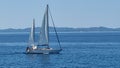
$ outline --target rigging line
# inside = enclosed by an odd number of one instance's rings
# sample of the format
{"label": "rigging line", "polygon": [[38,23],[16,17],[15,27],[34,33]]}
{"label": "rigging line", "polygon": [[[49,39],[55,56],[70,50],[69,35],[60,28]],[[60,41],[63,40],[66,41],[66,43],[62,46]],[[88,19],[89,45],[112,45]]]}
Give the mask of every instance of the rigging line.
{"label": "rigging line", "polygon": [[55,26],[53,18],[49,7],[47,8],[49,8],[50,16],[51,17],[54,28],[56,35],[58,43],[59,43],[60,49],[62,49],[61,45],[58,34],[56,29]]}

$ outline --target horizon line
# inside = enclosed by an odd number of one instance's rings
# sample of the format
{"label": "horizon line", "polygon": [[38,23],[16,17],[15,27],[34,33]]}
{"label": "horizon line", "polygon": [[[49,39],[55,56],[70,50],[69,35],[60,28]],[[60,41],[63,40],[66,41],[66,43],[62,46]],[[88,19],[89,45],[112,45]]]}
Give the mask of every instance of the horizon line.
{"label": "horizon line", "polygon": [[[100,26],[96,26],[92,27],[55,27],[58,28],[71,28],[75,29],[80,28],[107,28],[116,29],[120,28],[120,27],[112,27]],[[11,29],[27,29],[32,27],[27,27],[25,28],[0,28],[0,30]],[[39,27],[34,27],[37,28],[41,28]],[[51,25],[50,28],[52,27]]]}

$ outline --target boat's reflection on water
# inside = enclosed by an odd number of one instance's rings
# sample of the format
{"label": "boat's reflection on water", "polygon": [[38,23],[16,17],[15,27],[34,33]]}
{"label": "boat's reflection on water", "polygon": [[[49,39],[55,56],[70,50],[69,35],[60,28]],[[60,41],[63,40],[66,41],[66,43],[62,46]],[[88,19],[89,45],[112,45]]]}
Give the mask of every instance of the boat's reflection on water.
{"label": "boat's reflection on water", "polygon": [[[50,64],[51,66],[50,55],[51,54],[27,54],[27,57],[26,57],[30,63],[31,63],[38,66],[42,66],[42,68],[45,68],[49,66]],[[31,66],[31,65],[30,64],[30,66]],[[35,67],[36,67],[36,66],[35,65]]]}

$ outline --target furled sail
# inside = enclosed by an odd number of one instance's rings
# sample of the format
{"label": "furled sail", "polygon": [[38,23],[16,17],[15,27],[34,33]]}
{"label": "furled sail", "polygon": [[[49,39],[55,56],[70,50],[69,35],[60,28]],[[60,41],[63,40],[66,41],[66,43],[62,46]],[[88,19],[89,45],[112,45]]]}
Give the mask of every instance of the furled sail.
{"label": "furled sail", "polygon": [[42,26],[41,27],[40,36],[39,45],[46,46],[48,46],[49,40],[49,29],[48,25],[49,27],[48,16],[48,5],[47,8],[43,18]]}
{"label": "furled sail", "polygon": [[29,46],[34,46],[35,34],[35,19],[33,19],[33,21],[30,34],[29,39]]}

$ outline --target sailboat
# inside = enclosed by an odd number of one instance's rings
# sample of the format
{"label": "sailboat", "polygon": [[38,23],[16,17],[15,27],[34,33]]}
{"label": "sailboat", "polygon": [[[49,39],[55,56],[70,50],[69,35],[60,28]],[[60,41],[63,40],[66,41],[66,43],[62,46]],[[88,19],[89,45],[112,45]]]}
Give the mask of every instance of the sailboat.
{"label": "sailboat", "polygon": [[39,39],[37,46],[35,43],[35,21],[33,18],[33,23],[31,29],[29,40],[29,44],[27,45],[29,45],[26,49],[26,53],[29,54],[57,54],[61,52],[59,51],[62,51],[61,45],[59,39],[55,26],[52,16],[53,15],[50,15],[51,19],[52,19],[55,32],[57,40],[59,44],[59,49],[51,48],[49,42],[49,14],[50,12],[49,7],[47,4],[46,10],[44,14],[43,20],[40,32],[40,41]]}

